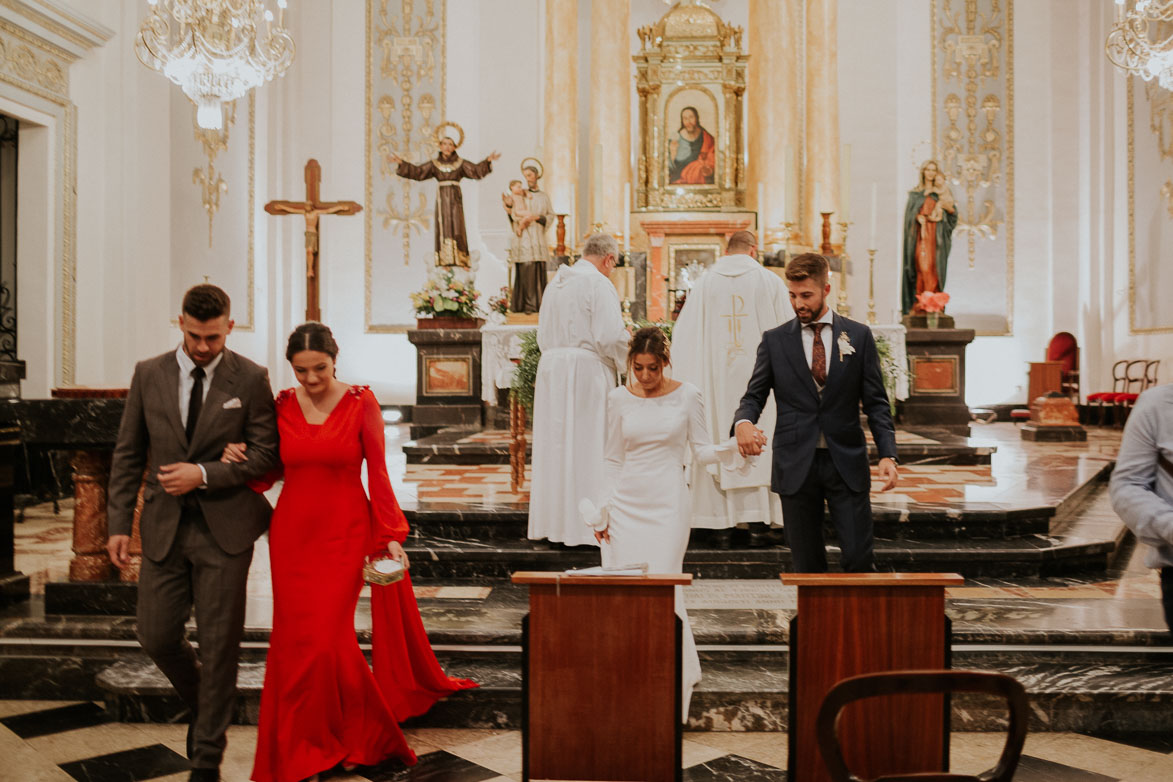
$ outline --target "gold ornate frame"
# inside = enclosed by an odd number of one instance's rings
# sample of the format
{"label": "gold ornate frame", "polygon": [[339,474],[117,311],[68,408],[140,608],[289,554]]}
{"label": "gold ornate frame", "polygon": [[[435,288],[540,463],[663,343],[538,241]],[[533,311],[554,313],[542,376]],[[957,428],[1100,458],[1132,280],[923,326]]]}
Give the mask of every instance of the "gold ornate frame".
{"label": "gold ornate frame", "polygon": [[[958,192],[959,222],[954,234],[954,258],[959,258],[964,245],[970,269],[976,268],[976,238],[1004,241],[1006,329],[1002,331],[978,331],[979,336],[1013,336],[1014,315],[1014,197],[1014,0],[930,0],[931,89],[933,157],[944,166],[951,181],[960,185]],[[950,91],[939,104],[939,92],[948,78],[960,83],[964,96]],[[997,204],[999,178],[1003,185],[1003,204]],[[943,120],[947,125],[942,134],[939,126]],[[984,203],[978,208],[979,190]],[[1000,59],[1000,50],[1005,52],[1004,64]]]}
{"label": "gold ornate frame", "polygon": [[[1127,229],[1129,333],[1133,335],[1173,333],[1173,325],[1165,326],[1137,327],[1137,269],[1136,210],[1135,121],[1136,107],[1134,79],[1131,75],[1125,75],[1126,85],[1127,119]],[[1153,127],[1154,133],[1158,133],[1159,127]]]}
{"label": "gold ornate frame", "polygon": [[[741,50],[742,30],[726,23],[705,6],[684,4],[672,8],[657,24],[638,30],[642,49],[634,57],[639,104],[639,133],[635,209],[648,210],[740,209],[745,207],[744,130],[742,119],[747,57]],[[704,91],[713,101],[717,116],[711,125],[702,114],[701,123],[715,138],[715,167],[713,184],[668,184],[668,144],[676,125],[666,115],[675,95],[690,89]]]}
{"label": "gold ornate frame", "polygon": [[[715,236],[716,241],[706,242],[699,242],[691,238],[686,241],[674,243],[670,240],[667,244],[668,256],[666,271],[668,278],[668,288],[674,288],[678,269],[676,259],[678,252],[682,250],[711,250],[714,254],[714,261],[722,256],[723,248],[720,236]],[[667,302],[668,312],[672,309],[673,302]]]}

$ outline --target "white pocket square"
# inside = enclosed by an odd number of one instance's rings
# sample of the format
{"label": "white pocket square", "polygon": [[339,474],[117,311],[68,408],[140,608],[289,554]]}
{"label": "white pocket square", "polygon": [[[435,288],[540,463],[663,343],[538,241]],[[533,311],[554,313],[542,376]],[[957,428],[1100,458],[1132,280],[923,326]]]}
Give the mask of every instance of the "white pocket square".
{"label": "white pocket square", "polygon": [[242,407],[241,401],[239,397],[235,397],[223,403],[222,409],[237,409]]}

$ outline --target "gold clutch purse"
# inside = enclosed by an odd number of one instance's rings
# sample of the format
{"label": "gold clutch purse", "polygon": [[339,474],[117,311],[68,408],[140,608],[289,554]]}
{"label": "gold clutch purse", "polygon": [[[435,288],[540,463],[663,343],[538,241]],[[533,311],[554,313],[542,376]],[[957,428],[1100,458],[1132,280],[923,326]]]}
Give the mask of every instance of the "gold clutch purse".
{"label": "gold clutch purse", "polygon": [[364,581],[372,585],[382,586],[401,581],[408,570],[400,562],[388,557],[383,558],[370,560],[364,565],[363,572]]}

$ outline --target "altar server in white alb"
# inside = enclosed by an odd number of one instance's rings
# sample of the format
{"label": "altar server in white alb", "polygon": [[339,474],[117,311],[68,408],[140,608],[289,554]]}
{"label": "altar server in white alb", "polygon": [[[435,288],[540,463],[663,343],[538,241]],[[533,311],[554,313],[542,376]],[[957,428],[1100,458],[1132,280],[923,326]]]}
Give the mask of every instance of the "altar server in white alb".
{"label": "altar server in white alb", "polygon": [[618,247],[613,237],[597,233],[587,239],[581,259],[572,266],[562,266],[544,292],[539,313],[538,339],[541,355],[536,378],[533,423],[533,448],[528,537],[573,545],[597,545],[592,531],[581,520],[577,506],[584,497],[599,505],[607,490],[604,484],[604,448],[608,392],[617,385],[618,370],[625,365],[629,335],[624,322],[616,289],[608,279],[617,261]]}
{"label": "altar server in white alb", "polygon": [[[785,282],[757,261],[757,239],[751,231],[739,231],[729,238],[725,256],[717,260],[695,283],[673,329],[674,378],[696,385],[705,400],[706,427],[713,443],[726,438],[733,422],[732,417],[752,373],[761,333],[793,317]],[[771,492],[771,464],[763,458],[747,471],[733,471],[716,464],[707,467],[694,463],[691,481],[693,528],[725,530],[754,523],[765,523],[777,528],[783,524],[779,497]],[[757,425],[765,432],[774,432],[775,409],[772,404],[764,409]],[[728,545],[728,532],[719,542]]]}

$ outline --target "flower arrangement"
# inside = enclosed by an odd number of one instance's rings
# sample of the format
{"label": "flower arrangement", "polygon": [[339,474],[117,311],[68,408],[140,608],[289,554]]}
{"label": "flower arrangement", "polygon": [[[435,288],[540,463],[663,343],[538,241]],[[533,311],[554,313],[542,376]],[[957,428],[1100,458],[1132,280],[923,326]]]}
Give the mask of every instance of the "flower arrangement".
{"label": "flower arrangement", "polygon": [[490,312],[505,316],[508,312],[509,301],[511,292],[509,286],[503,286],[498,293],[498,294],[488,299],[488,307]]}
{"label": "flower arrangement", "polygon": [[942,291],[935,292],[931,291],[924,291],[917,295],[917,307],[927,313],[943,313],[950,298],[949,294]]}
{"label": "flower arrangement", "polygon": [[437,268],[429,277],[423,288],[419,291],[409,294],[417,315],[423,317],[477,318],[481,312],[476,304],[480,294],[476,289],[471,277],[459,276],[454,268],[442,269]]}
{"label": "flower arrangement", "polygon": [[884,386],[888,397],[891,415],[896,416],[896,393],[900,380],[909,374],[907,367],[899,364],[894,357],[892,347],[887,337],[881,334],[875,334],[874,338],[880,362]]}

